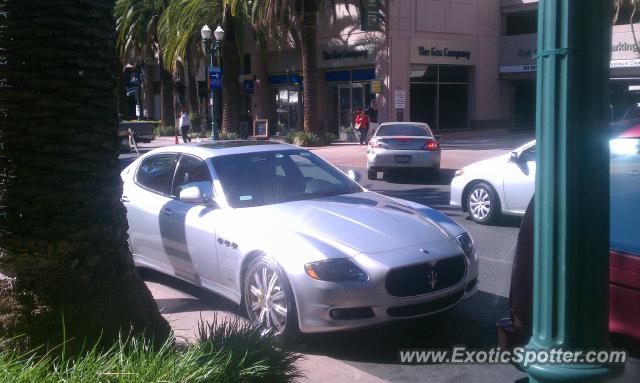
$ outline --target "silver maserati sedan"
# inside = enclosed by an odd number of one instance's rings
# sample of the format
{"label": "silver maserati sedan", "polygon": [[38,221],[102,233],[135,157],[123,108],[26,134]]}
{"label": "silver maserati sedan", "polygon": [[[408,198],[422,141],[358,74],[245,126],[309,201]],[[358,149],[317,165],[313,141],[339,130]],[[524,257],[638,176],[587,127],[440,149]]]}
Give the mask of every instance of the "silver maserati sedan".
{"label": "silver maserati sedan", "polygon": [[152,269],[181,279],[221,295],[243,306],[249,318],[269,332],[287,335],[358,328],[400,319],[423,316],[448,309],[477,291],[478,263],[472,238],[461,226],[434,209],[408,201],[391,198],[366,190],[344,173],[311,152],[295,146],[261,141],[210,141],[160,148],[146,153],[123,170],[123,201],[127,209],[130,248],[137,266]]}

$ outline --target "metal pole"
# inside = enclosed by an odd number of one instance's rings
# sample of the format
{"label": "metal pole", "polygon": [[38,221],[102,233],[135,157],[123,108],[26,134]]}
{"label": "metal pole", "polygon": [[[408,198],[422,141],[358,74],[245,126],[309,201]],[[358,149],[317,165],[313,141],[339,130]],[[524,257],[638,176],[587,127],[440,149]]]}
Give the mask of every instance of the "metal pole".
{"label": "metal pole", "polygon": [[[217,109],[218,109],[216,101],[216,89],[215,91],[211,85],[210,87],[210,100],[211,120],[212,118],[211,125],[211,138],[214,140],[219,140],[218,129],[216,114]],[[209,45],[210,61],[210,68],[214,67],[214,55],[217,48],[217,41],[214,48],[213,42]]]}
{"label": "metal pole", "polygon": [[[535,203],[533,311],[533,334],[526,348],[535,350],[557,348],[565,350],[588,349],[604,350],[610,347],[608,341],[608,268],[609,246],[609,170],[607,106],[611,32],[609,2],[598,0],[541,0],[539,4],[537,95],[536,109],[537,165]],[[601,363],[586,364],[534,364],[525,367],[531,382],[596,382],[608,380],[623,369]]]}
{"label": "metal pole", "polygon": [[[213,103],[215,106],[215,111],[214,118],[213,127],[215,134],[215,140],[219,140],[219,134],[221,111],[221,89],[214,89],[214,96]],[[216,40],[215,52],[216,64],[219,69],[221,67],[220,60],[220,48],[219,41]]]}

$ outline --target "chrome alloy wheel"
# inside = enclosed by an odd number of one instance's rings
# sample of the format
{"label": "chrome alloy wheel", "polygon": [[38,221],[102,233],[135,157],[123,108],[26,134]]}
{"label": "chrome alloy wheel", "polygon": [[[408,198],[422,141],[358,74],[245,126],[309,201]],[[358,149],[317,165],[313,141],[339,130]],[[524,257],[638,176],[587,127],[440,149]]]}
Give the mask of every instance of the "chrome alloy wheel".
{"label": "chrome alloy wheel", "polygon": [[245,296],[247,300],[247,310],[251,321],[263,329],[263,333],[274,333],[276,336],[282,334],[285,329],[287,321],[288,307],[287,297],[278,274],[276,271],[266,264],[261,264],[258,268],[254,269],[247,279],[248,283],[245,286]]}
{"label": "chrome alloy wheel", "polygon": [[491,197],[485,189],[481,188],[477,188],[472,191],[469,200],[469,209],[471,213],[476,219],[481,220],[485,220],[489,215],[491,211]]}

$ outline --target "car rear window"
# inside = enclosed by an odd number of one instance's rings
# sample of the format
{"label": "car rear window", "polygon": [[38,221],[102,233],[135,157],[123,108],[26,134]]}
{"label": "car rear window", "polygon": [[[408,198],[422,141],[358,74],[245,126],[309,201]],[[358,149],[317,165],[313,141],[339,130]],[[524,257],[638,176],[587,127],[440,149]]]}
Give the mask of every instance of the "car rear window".
{"label": "car rear window", "polygon": [[420,125],[399,124],[397,125],[386,125],[380,126],[376,133],[376,136],[432,136],[432,134],[428,127]]}

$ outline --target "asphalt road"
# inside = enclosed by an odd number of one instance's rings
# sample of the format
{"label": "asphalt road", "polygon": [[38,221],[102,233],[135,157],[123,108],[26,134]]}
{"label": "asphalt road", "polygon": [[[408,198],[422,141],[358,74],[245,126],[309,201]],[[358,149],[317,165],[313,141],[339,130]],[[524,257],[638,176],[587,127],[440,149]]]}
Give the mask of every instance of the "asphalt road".
{"label": "asphalt road", "polygon": [[[468,219],[465,213],[449,206],[449,184],[455,170],[472,162],[502,154],[529,140],[530,135],[507,135],[509,136],[452,138],[443,142],[441,175],[435,178],[425,178],[413,173],[386,174],[377,181],[362,180],[363,186],[374,191],[424,204],[443,211],[467,229],[474,238],[480,259],[479,293],[443,314],[421,320],[405,321],[372,329],[343,333],[306,336],[301,345],[303,352],[312,356],[307,365],[310,381],[330,381],[322,377],[323,366],[334,363],[336,369],[343,369],[345,378],[359,377],[358,381],[372,381],[415,382],[424,381],[427,375],[430,382],[462,381],[466,382],[503,381],[513,382],[525,375],[510,366],[448,365],[402,365],[398,363],[398,349],[449,348],[454,345],[465,345],[469,347],[487,349],[495,345],[495,322],[509,313],[507,301],[514,246],[520,222],[518,218],[503,219],[496,227],[479,225]],[[240,314],[234,305],[212,295],[195,290],[181,283],[147,273],[150,288],[163,312],[172,320],[179,335],[189,337],[203,312],[233,317]],[[339,144],[326,148],[313,149],[317,154],[344,169],[355,169],[365,175],[365,147],[352,144]],[[121,155],[121,166],[125,165],[135,158],[136,154]],[[161,141],[149,146],[162,145]]]}

